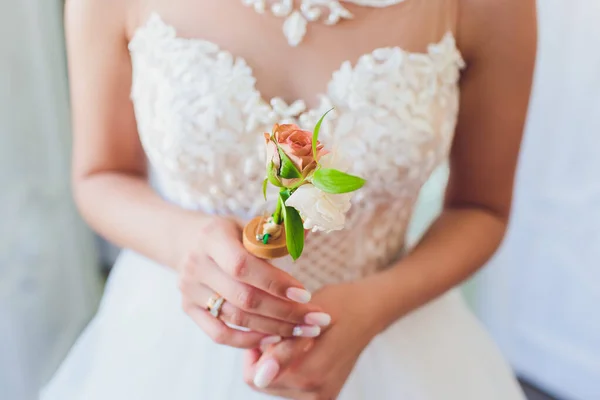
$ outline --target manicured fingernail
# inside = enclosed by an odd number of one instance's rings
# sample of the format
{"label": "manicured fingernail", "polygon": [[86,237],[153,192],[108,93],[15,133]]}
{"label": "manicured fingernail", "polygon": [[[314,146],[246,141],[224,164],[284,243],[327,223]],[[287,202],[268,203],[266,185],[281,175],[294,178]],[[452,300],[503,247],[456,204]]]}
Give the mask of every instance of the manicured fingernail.
{"label": "manicured fingernail", "polygon": [[293,301],[300,303],[308,303],[311,299],[311,293],[303,289],[297,288],[289,288],[286,293],[287,298]]}
{"label": "manicured fingernail", "polygon": [[261,346],[269,345],[279,343],[282,339],[282,337],[280,336],[268,336],[264,338],[263,338],[260,343]]}
{"label": "manicured fingernail", "polygon": [[318,326],[296,326],[293,330],[293,336],[298,337],[315,337],[319,336],[321,332],[321,328]]}
{"label": "manicured fingernail", "polygon": [[259,388],[266,388],[273,380],[279,372],[279,365],[276,361],[272,359],[268,359],[260,366],[254,378],[254,384]]}
{"label": "manicured fingernail", "polygon": [[324,327],[330,325],[331,321],[331,317],[329,314],[320,312],[314,312],[306,314],[304,320],[306,324],[319,326]]}

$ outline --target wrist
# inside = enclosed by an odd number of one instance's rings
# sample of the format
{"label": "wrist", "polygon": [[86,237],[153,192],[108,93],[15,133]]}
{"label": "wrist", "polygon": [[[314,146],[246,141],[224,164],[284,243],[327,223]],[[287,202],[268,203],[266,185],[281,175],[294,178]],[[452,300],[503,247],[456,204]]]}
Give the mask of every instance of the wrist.
{"label": "wrist", "polygon": [[366,299],[365,306],[370,327],[371,334],[375,336],[384,331],[392,324],[410,312],[416,307],[413,294],[420,292],[419,276],[411,273],[406,266],[396,266],[385,271],[378,273],[366,278],[361,281],[361,294],[362,298]]}
{"label": "wrist", "polygon": [[206,226],[211,218],[201,213],[184,210],[180,210],[173,219],[173,223],[170,230],[166,232],[171,249],[168,255],[169,265],[177,270],[185,258],[192,252],[199,247],[202,242]]}
{"label": "wrist", "polygon": [[391,308],[386,294],[382,293],[382,288],[376,274],[356,282],[357,289],[355,289],[357,302],[363,322],[364,331],[369,341],[382,332],[390,325],[390,320]]}

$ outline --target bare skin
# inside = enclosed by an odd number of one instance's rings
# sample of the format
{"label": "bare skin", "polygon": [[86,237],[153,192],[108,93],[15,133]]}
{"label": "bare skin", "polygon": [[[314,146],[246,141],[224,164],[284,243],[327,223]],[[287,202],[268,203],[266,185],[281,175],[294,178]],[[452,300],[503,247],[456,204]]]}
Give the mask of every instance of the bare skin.
{"label": "bare skin", "polygon": [[[357,17],[334,28],[313,24],[303,45],[290,49],[281,33],[281,19],[257,15],[238,1],[182,0],[69,0],[67,22],[75,133],[74,166],[75,195],[82,214],[95,229],[121,246],[131,248],[180,271],[186,311],[218,343],[256,349],[265,335],[289,336],[290,328],[301,323],[306,313],[324,310],[333,316],[334,324],[317,339],[291,338],[261,350],[248,350],[245,377],[250,386],[260,366],[272,359],[279,367],[279,374],[268,387],[255,389],[293,399],[329,399],[337,396],[361,352],[371,339],[393,322],[463,281],[487,261],[503,239],[509,217],[515,169],[530,95],[536,48],[536,18],[534,0],[485,1],[459,0],[455,30],[458,43],[468,66],[461,79],[461,110],[451,156],[451,176],[444,210],[416,249],[393,268],[358,282],[327,287],[316,293],[310,305],[286,301],[288,287],[302,288],[295,279],[267,264],[246,255],[239,243],[237,228],[232,222],[182,210],[159,199],[146,183],[146,168],[129,97],[132,70],[126,44],[151,11],[156,11],[183,36],[212,40],[235,55],[244,57],[254,70],[257,86],[266,99],[279,95],[287,101],[302,99],[312,106],[343,60],[354,60],[380,46],[400,46],[411,51],[423,51],[427,43],[438,41],[444,31],[407,34],[422,26],[407,16],[408,7],[417,7],[413,0],[383,10],[349,6]],[[232,331],[201,310],[206,296],[197,296],[224,280],[232,296],[230,314],[247,324],[252,318],[254,333]],[[222,239],[208,244],[207,227],[220,233]],[[238,291],[261,299],[254,303],[236,295]]]}

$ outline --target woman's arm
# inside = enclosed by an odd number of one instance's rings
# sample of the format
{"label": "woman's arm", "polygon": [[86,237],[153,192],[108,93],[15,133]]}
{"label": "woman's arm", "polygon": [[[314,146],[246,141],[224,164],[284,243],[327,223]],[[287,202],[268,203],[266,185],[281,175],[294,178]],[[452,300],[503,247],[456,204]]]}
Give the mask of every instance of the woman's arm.
{"label": "woman's arm", "polygon": [[[66,6],[66,27],[74,136],[73,151],[73,185],[75,198],[80,211],[89,224],[102,235],[122,247],[133,249],[165,265],[176,267],[183,250],[182,238],[187,236],[180,231],[183,226],[191,226],[190,221],[202,222],[202,217],[168,204],[152,191],[147,182],[145,156],[138,136],[132,104],[129,99],[131,84],[131,65],[127,46],[128,6],[130,2],[113,0],[101,1],[69,0]],[[188,237],[194,237],[190,231]]]}
{"label": "woman's arm", "polygon": [[372,278],[372,283],[378,294],[376,308],[383,312],[378,329],[382,329],[405,314],[459,284],[478,269],[491,257],[503,239],[510,211],[515,171],[527,112],[535,61],[537,39],[535,2],[531,0],[519,1],[486,1],[462,0],[459,23],[458,40],[468,65],[461,79],[461,104],[455,139],[451,153],[450,178],[443,212],[413,251],[394,268]]}
{"label": "woman's arm", "polygon": [[410,312],[459,284],[487,261],[498,247],[504,235],[510,210],[514,176],[529,100],[536,53],[536,16],[534,0],[494,1],[462,0],[458,37],[461,50],[469,65],[461,80],[461,108],[451,155],[451,176],[443,212],[413,251],[392,268],[359,281],[326,287],[315,295],[314,299],[331,313],[334,320],[330,328],[318,339],[290,339],[266,349],[264,353],[254,350],[246,352],[244,379],[254,389],[274,395],[291,398],[335,398],[338,394],[365,346],[381,331]]}
{"label": "woman's arm", "polygon": [[[322,311],[319,307],[309,304],[310,295],[296,279],[279,269],[250,255],[242,246],[240,229],[235,222],[181,209],[164,201],[154,193],[147,182],[145,156],[138,137],[132,104],[129,99],[132,70],[127,44],[128,15],[133,15],[124,0],[70,0],[67,4],[66,20],[74,131],[73,168],[74,194],[81,212],[90,225],[107,238],[121,246],[133,249],[163,264],[178,269],[184,311],[218,343],[239,347],[257,347],[267,334],[271,342],[285,337],[303,335],[295,326],[307,324],[309,313]],[[217,294],[226,299],[218,319],[209,314],[205,307],[209,299]],[[248,328],[254,332],[244,332],[227,327],[224,322]]]}

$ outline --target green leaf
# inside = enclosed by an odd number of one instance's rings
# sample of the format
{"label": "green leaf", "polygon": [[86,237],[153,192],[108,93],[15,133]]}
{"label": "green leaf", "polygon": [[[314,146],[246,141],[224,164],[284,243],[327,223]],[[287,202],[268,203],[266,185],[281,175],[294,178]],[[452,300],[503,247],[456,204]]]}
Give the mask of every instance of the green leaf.
{"label": "green leaf", "polygon": [[265,201],[267,200],[267,192],[268,178],[265,178],[262,185],[262,191]]}
{"label": "green leaf", "polygon": [[320,131],[321,125],[325,117],[329,112],[333,110],[333,108],[329,110],[319,119],[319,120],[316,125],[313,132],[312,143],[312,149],[313,157],[316,161],[317,159],[317,148],[316,150],[318,140],[318,136]]}
{"label": "green leaf", "polygon": [[281,161],[281,165],[279,174],[282,178],[289,179],[300,178],[302,177],[301,173],[281,148],[277,146]]}
{"label": "green leaf", "polygon": [[289,196],[289,192],[285,191],[280,193],[279,201],[281,202],[283,213],[284,225],[286,237],[286,243],[289,253],[295,261],[302,255],[304,244],[304,229],[302,220],[298,212],[295,208],[285,206],[285,202]]}
{"label": "green leaf", "polygon": [[274,164],[275,163],[271,162],[268,169],[267,170],[267,180],[272,184],[277,187],[281,187],[283,186],[276,175],[276,169],[274,168]]}
{"label": "green leaf", "polygon": [[348,174],[335,169],[319,168],[314,173],[312,177],[312,182],[315,187],[325,192],[335,194],[347,193],[355,191],[361,188],[366,182],[365,180],[359,177]]}

